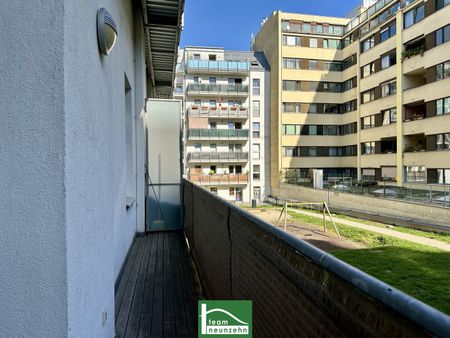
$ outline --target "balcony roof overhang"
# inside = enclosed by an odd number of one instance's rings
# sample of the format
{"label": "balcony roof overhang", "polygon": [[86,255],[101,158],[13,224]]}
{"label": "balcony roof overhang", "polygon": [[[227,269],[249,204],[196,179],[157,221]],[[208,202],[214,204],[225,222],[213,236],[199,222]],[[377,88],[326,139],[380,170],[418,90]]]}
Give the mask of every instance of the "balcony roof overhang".
{"label": "balcony roof overhang", "polygon": [[145,37],[145,53],[148,75],[151,82],[150,86],[152,90],[149,95],[153,97],[172,97],[174,80],[181,32],[183,25],[184,0],[141,0],[143,11],[143,17]]}

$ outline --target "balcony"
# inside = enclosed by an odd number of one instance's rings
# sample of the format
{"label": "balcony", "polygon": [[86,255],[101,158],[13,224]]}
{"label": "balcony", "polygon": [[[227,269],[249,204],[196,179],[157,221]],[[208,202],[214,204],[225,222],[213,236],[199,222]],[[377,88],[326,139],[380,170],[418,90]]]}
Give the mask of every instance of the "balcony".
{"label": "balcony", "polygon": [[188,60],[186,64],[186,71],[189,73],[195,73],[218,74],[224,73],[231,74],[248,74],[250,69],[250,64],[247,62],[223,61],[194,60]]}
{"label": "balcony", "polygon": [[193,173],[189,173],[189,178],[192,182],[201,185],[248,185],[248,178],[249,178],[248,174],[215,174],[209,175]]}
{"label": "balcony", "polygon": [[187,94],[194,96],[236,96],[234,97],[249,96],[249,89],[248,85],[236,84],[225,85],[209,84],[195,84],[190,83],[187,88]]}
{"label": "balcony", "polygon": [[191,105],[188,109],[188,113],[189,117],[203,117],[208,118],[245,119],[249,119],[249,112],[248,108],[243,107],[229,106],[225,107],[225,106],[216,107],[218,106],[203,106],[201,107],[197,105]]}
{"label": "balcony", "polygon": [[207,162],[223,163],[248,162],[248,152],[192,152],[188,154],[188,162],[195,163],[209,163]]}
{"label": "balcony", "polygon": [[188,129],[188,139],[191,140],[241,140],[245,141],[248,140],[249,134],[249,130],[245,129]]}

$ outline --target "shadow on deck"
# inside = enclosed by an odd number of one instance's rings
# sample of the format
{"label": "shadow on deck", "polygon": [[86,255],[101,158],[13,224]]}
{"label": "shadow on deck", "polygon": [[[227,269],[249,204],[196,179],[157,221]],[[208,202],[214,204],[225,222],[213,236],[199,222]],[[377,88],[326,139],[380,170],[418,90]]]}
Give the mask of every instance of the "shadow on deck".
{"label": "shadow on deck", "polygon": [[161,232],[136,237],[131,249],[116,289],[115,302],[116,337],[197,337],[197,301],[200,297],[198,284],[196,281],[191,258],[188,252],[183,232]]}

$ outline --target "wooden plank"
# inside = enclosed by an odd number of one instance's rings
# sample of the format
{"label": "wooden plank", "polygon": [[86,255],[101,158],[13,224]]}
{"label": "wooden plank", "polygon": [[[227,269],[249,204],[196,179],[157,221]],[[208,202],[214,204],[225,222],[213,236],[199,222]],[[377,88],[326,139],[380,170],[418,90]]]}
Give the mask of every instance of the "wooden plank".
{"label": "wooden plank", "polygon": [[180,238],[180,233],[177,233],[172,236],[171,243],[170,257],[171,265],[171,269],[173,285],[173,298],[175,321],[175,325],[177,337],[189,337],[188,322],[186,314],[186,308],[187,304],[184,298],[183,293],[183,286],[186,281],[187,280],[183,279],[180,271],[180,264],[182,264],[180,257],[180,250],[182,250],[179,244]]}
{"label": "wooden plank", "polygon": [[160,233],[161,238],[158,241],[156,265],[154,284],[153,301],[153,306],[151,316],[151,322],[150,337],[163,337],[163,296],[163,283],[164,249],[164,233]]}
{"label": "wooden plank", "polygon": [[118,288],[117,289],[115,295],[115,315],[116,321],[123,299],[123,298],[133,265],[140,245],[142,241],[142,237],[136,237],[132,246],[130,254],[127,261],[124,263],[126,264],[122,273]]}
{"label": "wooden plank", "polygon": [[[143,248],[142,244],[141,244],[138,249],[135,260],[130,275],[125,292],[123,298],[122,304],[119,311],[118,315],[116,318],[116,337],[124,337],[130,313],[132,302],[136,287],[136,283],[140,266],[142,262],[143,256]],[[142,239],[141,243],[144,243],[145,239]]]}
{"label": "wooden plank", "polygon": [[140,265],[134,293],[128,321],[125,333],[125,337],[137,337],[138,333],[141,313],[142,304],[144,296],[144,289],[146,280],[152,242],[150,236],[146,236],[143,244],[141,248],[143,251],[143,257],[141,265]]}
{"label": "wooden plank", "polygon": [[175,281],[172,280],[172,275],[171,271],[172,267],[172,263],[170,259],[170,250],[176,250],[172,242],[174,234],[171,232],[165,233],[164,242],[164,266],[163,270],[164,274],[163,292],[164,302],[164,336],[169,338],[176,337],[175,324],[175,320],[173,298],[173,285]]}
{"label": "wooden plank", "polygon": [[185,241],[183,233],[180,233],[177,243],[178,248],[177,252],[179,256],[179,265],[182,282],[183,299],[185,303],[185,308],[187,320],[187,326],[190,337],[197,337],[197,326],[198,322],[197,306],[198,296],[195,289],[195,281],[194,274],[191,267],[191,257],[188,255]]}
{"label": "wooden plank", "polygon": [[148,236],[151,243],[150,259],[148,267],[147,272],[146,280],[144,288],[144,293],[141,310],[138,337],[148,337],[150,334],[150,327],[152,316],[154,286],[156,270],[157,258],[157,252],[158,242],[161,237],[159,233],[154,233]]}

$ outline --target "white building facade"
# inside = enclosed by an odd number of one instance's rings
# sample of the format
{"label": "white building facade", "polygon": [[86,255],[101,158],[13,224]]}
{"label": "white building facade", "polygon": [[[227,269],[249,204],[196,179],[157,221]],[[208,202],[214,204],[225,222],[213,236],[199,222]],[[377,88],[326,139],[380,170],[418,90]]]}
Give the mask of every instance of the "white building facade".
{"label": "white building facade", "polygon": [[253,199],[261,202],[269,194],[266,173],[266,151],[271,143],[266,128],[269,112],[269,76],[270,72],[266,59],[262,53],[238,51],[226,51],[222,48],[202,47],[187,47],[179,53],[174,97],[183,100],[184,135],[185,145],[184,154],[185,176],[192,181],[207,188],[227,200],[237,202],[249,202]]}

